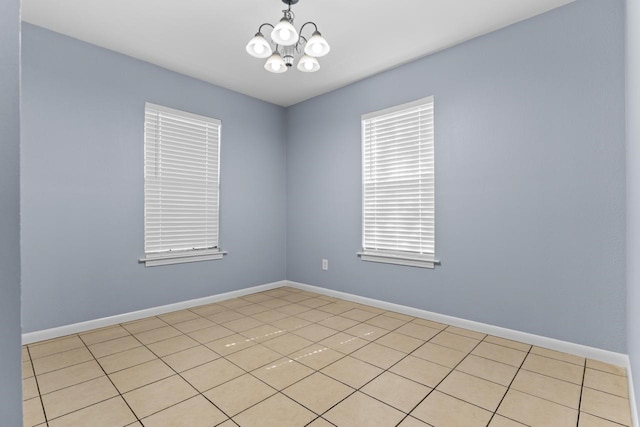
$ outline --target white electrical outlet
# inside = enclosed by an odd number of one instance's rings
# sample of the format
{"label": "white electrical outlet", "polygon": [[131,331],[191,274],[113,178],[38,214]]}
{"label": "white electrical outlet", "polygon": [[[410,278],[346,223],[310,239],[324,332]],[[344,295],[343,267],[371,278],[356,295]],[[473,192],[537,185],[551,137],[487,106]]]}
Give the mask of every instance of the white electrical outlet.
{"label": "white electrical outlet", "polygon": [[322,259],[322,270],[328,270],[328,260],[326,259]]}

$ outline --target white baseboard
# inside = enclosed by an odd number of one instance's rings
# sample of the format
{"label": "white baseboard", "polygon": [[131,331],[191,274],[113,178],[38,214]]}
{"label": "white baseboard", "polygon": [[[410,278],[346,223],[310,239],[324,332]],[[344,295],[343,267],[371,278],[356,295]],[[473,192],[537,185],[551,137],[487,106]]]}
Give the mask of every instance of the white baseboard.
{"label": "white baseboard", "polygon": [[636,402],[636,398],[633,379],[632,368],[630,358],[627,357],[627,377],[629,393],[630,406],[632,422],[632,427],[640,427],[640,421],[638,415],[638,408]]}
{"label": "white baseboard", "polygon": [[22,343],[27,344],[131,321],[147,317],[235,298],[284,286],[288,286],[379,308],[443,323],[529,344],[578,355],[629,368],[629,360],[628,355],[550,338],[441,314],[406,306],[296,282],[283,280],[280,281],[215,295],[171,304],[63,326],[39,331],[22,334]]}
{"label": "white baseboard", "polygon": [[34,332],[22,334],[22,343],[23,345],[95,329],[110,326],[143,318],[162,314],[170,312],[231,299],[288,285],[288,282],[284,281],[275,282],[215,295],[166,305],[92,320]]}
{"label": "white baseboard", "polygon": [[317,293],[400,313],[472,330],[504,338],[554,350],[573,354],[628,368],[628,355],[559,340],[500,327],[450,316],[410,307],[333,290],[291,281],[286,281],[290,287]]}

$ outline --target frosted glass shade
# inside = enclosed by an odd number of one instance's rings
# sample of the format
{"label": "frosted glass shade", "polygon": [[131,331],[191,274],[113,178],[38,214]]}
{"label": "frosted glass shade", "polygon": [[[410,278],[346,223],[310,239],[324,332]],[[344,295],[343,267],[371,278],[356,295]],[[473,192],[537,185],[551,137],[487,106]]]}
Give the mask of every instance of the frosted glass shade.
{"label": "frosted glass shade", "polygon": [[264,68],[268,71],[274,73],[283,73],[287,71],[287,66],[280,54],[276,52],[269,57],[265,64]]}
{"label": "frosted glass shade", "polygon": [[246,47],[246,51],[252,56],[256,58],[266,58],[272,55],[272,50],[270,44],[266,40],[261,33],[257,33],[249,42]]}
{"label": "frosted glass shade", "polygon": [[282,18],[278,24],[274,28],[271,34],[271,38],[276,44],[284,46],[289,46],[293,45],[298,42],[299,36],[294,26],[285,18]]}
{"label": "frosted glass shade", "polygon": [[312,36],[308,41],[305,46],[304,50],[305,54],[314,57],[320,57],[324,56],[329,53],[330,47],[326,40],[324,39],[318,31],[315,31]]}
{"label": "frosted glass shade", "polygon": [[303,72],[314,72],[319,70],[320,66],[316,58],[311,56],[305,55],[298,61],[297,69]]}

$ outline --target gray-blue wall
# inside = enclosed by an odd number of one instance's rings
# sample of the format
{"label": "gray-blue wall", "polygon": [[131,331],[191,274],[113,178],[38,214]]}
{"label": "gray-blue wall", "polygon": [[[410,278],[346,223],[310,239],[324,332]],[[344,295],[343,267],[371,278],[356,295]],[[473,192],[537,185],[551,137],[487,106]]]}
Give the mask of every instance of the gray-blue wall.
{"label": "gray-blue wall", "polygon": [[[287,109],[287,279],[614,351],[625,352],[625,91],[624,78],[624,1],[582,0]],[[434,270],[361,262],[355,253],[361,248],[361,162],[360,115],[430,95],[435,95],[436,163],[436,251],[443,264]],[[321,258],[329,259],[329,271],[321,271]]]}
{"label": "gray-blue wall", "polygon": [[626,21],[627,36],[626,40],[627,88],[627,218],[627,275],[628,291],[627,289],[627,323],[628,351],[634,373],[634,381],[637,405],[640,409],[640,119],[640,0],[627,0]]}
{"label": "gray-blue wall", "polygon": [[[23,33],[22,154],[22,280],[24,333],[225,292],[285,279],[285,152],[284,109],[279,107],[159,68],[155,66],[24,23]],[[223,260],[147,268],[136,261],[143,256],[143,122],[145,101],[221,119],[223,124],[221,150],[221,247],[230,253]]]}
{"label": "gray-blue wall", "polygon": [[20,189],[19,180],[20,124],[19,72],[20,62],[20,33],[19,0],[5,0],[0,3],[0,344],[0,423],[4,426],[22,426],[22,420],[20,330]]}

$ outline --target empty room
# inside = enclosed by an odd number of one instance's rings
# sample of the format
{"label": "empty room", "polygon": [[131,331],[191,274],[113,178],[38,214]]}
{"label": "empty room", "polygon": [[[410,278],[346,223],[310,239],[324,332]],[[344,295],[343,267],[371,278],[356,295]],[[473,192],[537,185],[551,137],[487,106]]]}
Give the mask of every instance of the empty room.
{"label": "empty room", "polygon": [[10,427],[325,427],[638,427],[640,359],[640,0],[348,0],[2,0],[0,7],[0,333],[0,425]]}

